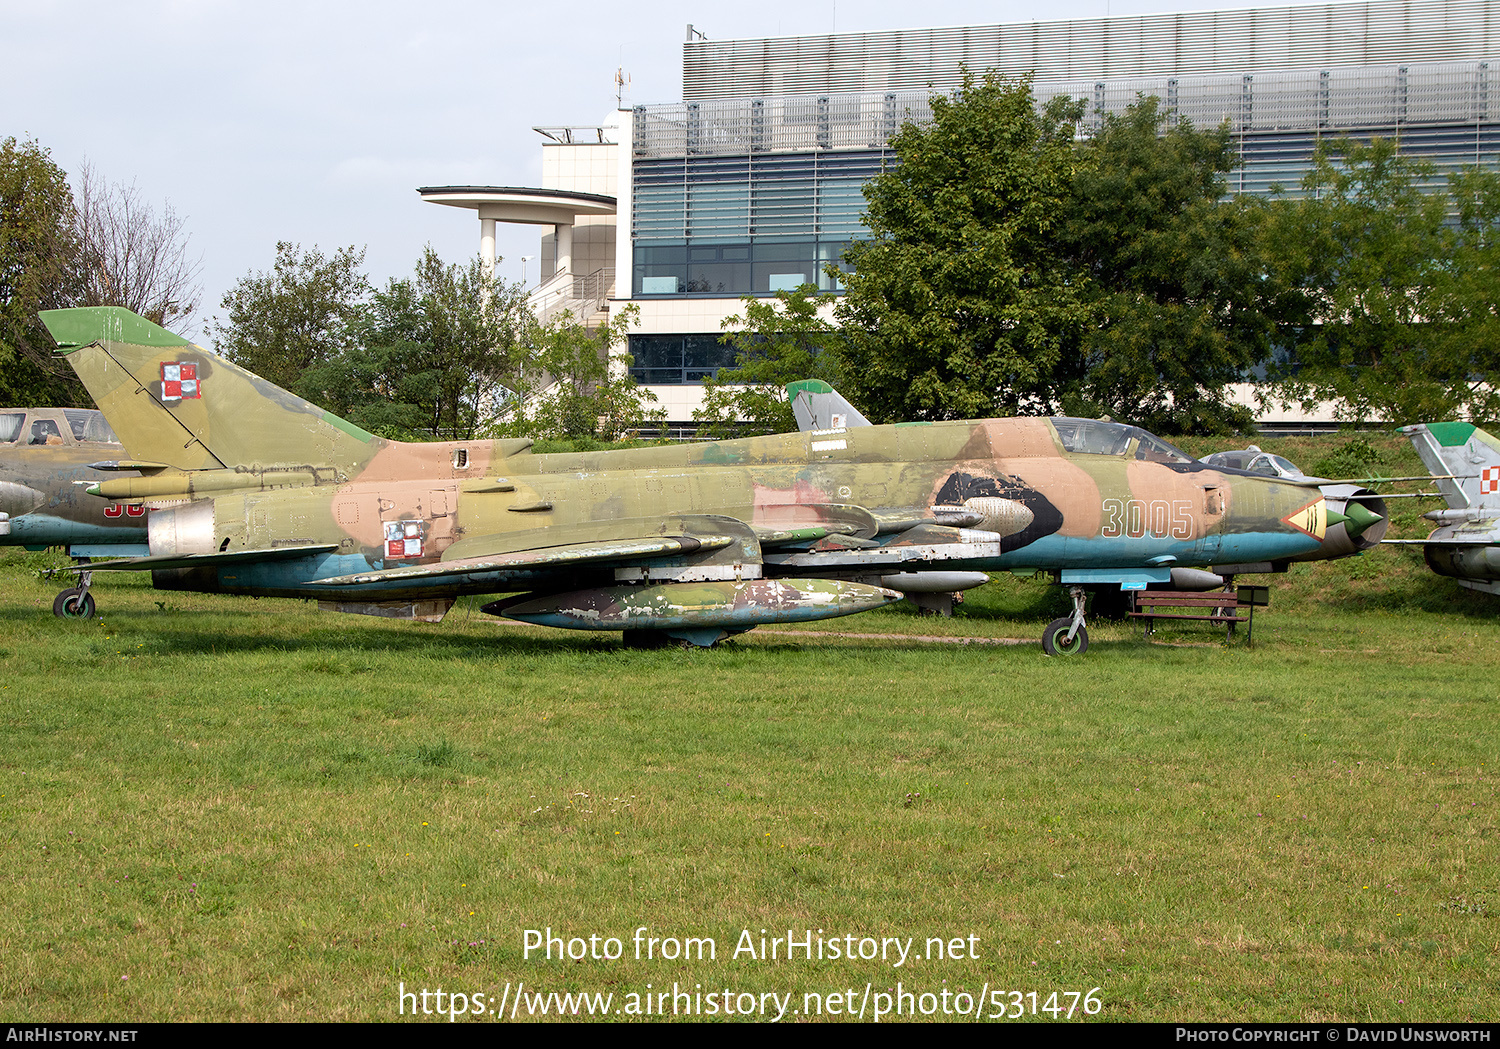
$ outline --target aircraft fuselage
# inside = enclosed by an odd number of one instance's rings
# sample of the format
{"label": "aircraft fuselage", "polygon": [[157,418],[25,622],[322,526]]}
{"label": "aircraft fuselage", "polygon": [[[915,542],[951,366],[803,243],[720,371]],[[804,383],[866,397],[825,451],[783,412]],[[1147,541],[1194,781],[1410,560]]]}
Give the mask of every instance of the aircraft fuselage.
{"label": "aircraft fuselage", "polygon": [[[409,446],[387,446],[353,482],[239,492],[152,515],[152,554],[223,553],[297,543],[338,547],[300,559],[158,572],[158,586],[347,600],[357,592],[384,599],[453,594],[453,585],[395,581],[327,588],[310,581],[462,555],[464,539],[674,514],[721,515],[765,528],[795,523],[799,508],[833,506],[880,508],[962,507],[988,516],[978,527],[994,537],[973,542],[972,556],[944,560],[945,569],[1083,571],[1106,574],[1163,574],[1172,567],[1286,559],[1318,548],[1325,524],[1318,490],[1207,467],[1195,460],[1171,461],[1154,446],[1123,439],[1115,451],[1069,451],[1053,419],[1021,418],[872,427],[699,444],[559,455],[463,456],[465,461],[489,463],[481,476],[413,476],[397,460]],[[574,567],[560,573],[533,567],[466,579],[457,592],[478,593],[590,584],[612,572]],[[799,552],[765,552],[765,575],[797,575]],[[424,458],[437,465],[452,462],[451,450],[481,452],[481,447],[425,445]],[[394,525],[403,527],[399,547],[391,534]]]}

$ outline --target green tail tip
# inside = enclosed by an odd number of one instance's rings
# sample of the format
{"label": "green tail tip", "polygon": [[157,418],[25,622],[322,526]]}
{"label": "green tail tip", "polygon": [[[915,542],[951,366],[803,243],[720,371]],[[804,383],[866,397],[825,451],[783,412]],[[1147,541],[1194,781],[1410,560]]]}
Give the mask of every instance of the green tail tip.
{"label": "green tail tip", "polygon": [[786,385],[786,391],[789,399],[794,399],[798,393],[805,392],[813,394],[828,394],[834,392],[832,386],[820,380],[799,380]]}
{"label": "green tail tip", "polygon": [[154,347],[170,348],[192,346],[189,341],[122,307],[77,307],[66,309],[40,311],[39,316],[63,354],[93,343],[118,342]]}

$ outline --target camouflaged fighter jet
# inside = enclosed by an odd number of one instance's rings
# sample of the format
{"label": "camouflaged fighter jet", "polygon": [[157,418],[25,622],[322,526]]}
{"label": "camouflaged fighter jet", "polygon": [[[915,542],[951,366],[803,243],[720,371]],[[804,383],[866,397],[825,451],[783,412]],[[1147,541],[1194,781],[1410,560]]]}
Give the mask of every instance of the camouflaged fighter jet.
{"label": "camouflaged fighter jet", "polygon": [[144,473],[91,487],[106,500],[148,507],[150,556],[88,566],[92,570],[151,570],[157,588],[311,598],[328,609],[432,620],[463,594],[517,594],[484,606],[486,612],[529,622],[576,629],[623,631],[628,645],[677,640],[704,646],[761,624],[827,619],[886,605],[930,571],[1048,573],[1074,595],[1074,614],[1049,624],[1042,641],[1048,654],[1085,651],[1084,586],[1139,587],[1168,580],[1172,566],[1274,561],[1317,552],[1336,524],[1318,487],[1211,468],[1138,428],[1083,419],[1026,418],[845,428],[699,444],[552,455],[533,455],[526,439],[412,444],[382,440],[120,308],[47,311],[44,322]]}
{"label": "camouflaged fighter jet", "polygon": [[1439,526],[1423,540],[1384,540],[1389,544],[1422,545],[1426,562],[1435,573],[1455,579],[1459,585],[1477,591],[1500,595],[1500,440],[1470,423],[1450,422],[1401,427],[1401,432],[1408,436],[1449,508],[1427,512],[1424,517]]}
{"label": "camouflaged fighter jet", "polygon": [[[0,545],[18,545],[34,550],[63,545],[73,558],[113,558],[148,554],[145,507],[110,503],[85,494],[85,488],[108,478],[115,471],[128,470],[123,448],[99,411],[68,408],[0,408]],[[80,595],[70,591],[58,596],[53,610],[66,617],[92,613],[92,597],[80,604]]]}
{"label": "camouflaged fighter jet", "polygon": [[[1185,591],[1204,591],[1229,587],[1236,575],[1285,572],[1292,561],[1329,560],[1360,554],[1378,546],[1389,527],[1386,499],[1364,485],[1371,482],[1419,480],[1411,477],[1336,479],[1309,476],[1287,459],[1266,453],[1253,445],[1244,450],[1213,453],[1203,458],[1203,464],[1233,474],[1276,478],[1319,489],[1325,497],[1329,512],[1329,528],[1319,548],[1290,557],[1252,563],[1215,562],[1210,570],[1174,565],[1167,588]],[[835,427],[870,426],[870,422],[829,384],[815,379],[791,383],[786,390],[800,431]],[[945,604],[908,593],[909,598],[926,607],[941,609]],[[1117,610],[1128,610],[1128,604],[1113,599],[1107,603]],[[1108,596],[1108,588],[1095,588],[1096,599]],[[935,583],[943,573],[926,573]],[[963,589],[960,584],[948,589]]]}

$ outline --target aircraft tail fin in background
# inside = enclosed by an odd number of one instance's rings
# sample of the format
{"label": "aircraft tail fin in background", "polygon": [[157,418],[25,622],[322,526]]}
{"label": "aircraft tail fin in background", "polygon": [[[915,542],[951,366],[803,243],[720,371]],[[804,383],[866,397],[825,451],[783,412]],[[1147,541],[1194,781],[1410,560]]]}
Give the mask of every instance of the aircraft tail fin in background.
{"label": "aircraft tail fin in background", "polygon": [[148,460],[185,471],[298,463],[341,468],[367,462],[385,441],[121,307],[88,307],[40,312],[41,319],[133,458]]}
{"label": "aircraft tail fin in background", "polygon": [[804,380],[788,384],[786,390],[800,431],[840,429],[872,425],[869,421],[829,384],[818,380]]}
{"label": "aircraft tail fin in background", "polygon": [[1400,432],[1408,436],[1421,459],[1435,479],[1435,483],[1452,510],[1500,509],[1500,440],[1470,423],[1446,422],[1402,427]]}

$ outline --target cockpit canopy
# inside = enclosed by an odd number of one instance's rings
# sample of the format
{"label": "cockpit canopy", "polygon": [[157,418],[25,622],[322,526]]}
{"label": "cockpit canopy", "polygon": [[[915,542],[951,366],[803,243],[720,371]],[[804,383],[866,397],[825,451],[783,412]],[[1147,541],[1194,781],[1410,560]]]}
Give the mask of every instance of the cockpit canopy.
{"label": "cockpit canopy", "polygon": [[1050,420],[1064,449],[1073,453],[1132,457],[1142,461],[1162,463],[1190,464],[1197,462],[1194,458],[1140,428],[1112,422],[1068,417],[1055,417]]}
{"label": "cockpit canopy", "polygon": [[27,409],[0,409],[0,443],[17,443],[29,445],[62,445],[68,443],[67,437],[70,433],[74,442],[120,444],[119,438],[105,420],[101,411],[88,409],[31,408]]}
{"label": "cockpit canopy", "polygon": [[1211,466],[1238,469],[1258,476],[1275,477],[1299,480],[1306,476],[1302,470],[1284,457],[1264,452],[1252,445],[1249,449],[1219,452],[1206,456],[1203,461]]}

